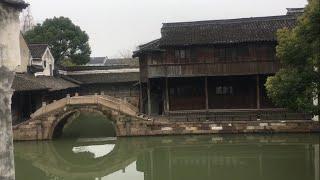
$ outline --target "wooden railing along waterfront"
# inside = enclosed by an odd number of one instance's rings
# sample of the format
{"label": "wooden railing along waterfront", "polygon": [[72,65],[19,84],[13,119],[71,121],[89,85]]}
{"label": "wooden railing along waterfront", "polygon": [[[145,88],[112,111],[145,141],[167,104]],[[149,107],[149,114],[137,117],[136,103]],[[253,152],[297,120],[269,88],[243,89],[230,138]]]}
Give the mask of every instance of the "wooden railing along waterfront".
{"label": "wooden railing along waterfront", "polygon": [[303,113],[290,112],[285,109],[262,109],[258,110],[256,109],[248,110],[250,109],[228,110],[224,110],[220,110],[198,111],[172,111],[168,113],[165,117],[170,121],[185,122],[199,122],[214,121],[218,122],[223,121],[284,121],[305,120],[312,120],[312,115]]}

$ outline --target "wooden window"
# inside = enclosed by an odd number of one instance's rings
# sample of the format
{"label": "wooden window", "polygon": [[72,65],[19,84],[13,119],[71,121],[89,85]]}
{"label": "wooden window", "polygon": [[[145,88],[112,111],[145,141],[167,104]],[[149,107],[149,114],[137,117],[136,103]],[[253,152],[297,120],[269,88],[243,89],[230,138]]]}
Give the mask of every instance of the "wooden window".
{"label": "wooden window", "polygon": [[239,46],[237,49],[237,55],[239,60],[247,59],[249,56],[249,47],[247,46]]}
{"label": "wooden window", "polygon": [[46,69],[46,65],[47,65],[46,61],[44,61],[43,64]]}
{"label": "wooden window", "polygon": [[216,94],[219,95],[232,95],[233,93],[233,87],[231,86],[217,86],[216,89]]}
{"label": "wooden window", "polygon": [[178,58],[176,59],[180,58],[180,50],[175,50],[175,58]]}
{"label": "wooden window", "polygon": [[275,46],[269,45],[263,45],[256,47],[256,55],[259,60],[273,60],[275,59],[276,49],[275,51]]}
{"label": "wooden window", "polygon": [[186,51],[184,50],[180,50],[180,57],[181,59],[185,59],[186,57]]}
{"label": "wooden window", "polygon": [[175,89],[174,88],[170,88],[169,92],[170,96],[174,96],[175,94]]}
{"label": "wooden window", "polygon": [[226,56],[225,48],[221,47],[220,48],[216,48],[214,52],[214,58],[217,60],[225,60],[225,54]]}
{"label": "wooden window", "polygon": [[233,47],[230,47],[226,48],[226,60],[230,60],[231,61],[232,60],[236,60],[237,58],[237,48]]}
{"label": "wooden window", "polygon": [[175,58],[178,59],[185,59],[190,57],[190,51],[185,49],[178,49],[180,50],[175,50]]}

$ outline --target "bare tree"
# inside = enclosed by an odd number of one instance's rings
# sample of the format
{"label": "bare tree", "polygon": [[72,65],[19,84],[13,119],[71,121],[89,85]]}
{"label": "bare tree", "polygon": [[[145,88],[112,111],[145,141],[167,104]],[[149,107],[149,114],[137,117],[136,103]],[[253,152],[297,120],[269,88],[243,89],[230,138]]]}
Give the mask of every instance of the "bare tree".
{"label": "bare tree", "polygon": [[129,59],[127,58],[132,58],[132,50],[126,49],[122,50],[120,50],[118,54],[119,57],[122,58]]}
{"label": "bare tree", "polygon": [[35,25],[33,17],[31,13],[30,5],[28,8],[23,11],[21,18],[21,29],[22,33],[24,33],[28,31],[33,29]]}

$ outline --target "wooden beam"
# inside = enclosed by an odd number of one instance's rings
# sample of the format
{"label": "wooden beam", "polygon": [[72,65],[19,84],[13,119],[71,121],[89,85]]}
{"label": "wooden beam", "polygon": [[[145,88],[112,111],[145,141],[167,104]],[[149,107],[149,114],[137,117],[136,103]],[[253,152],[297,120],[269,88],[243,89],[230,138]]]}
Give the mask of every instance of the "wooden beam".
{"label": "wooden beam", "polygon": [[256,77],[256,93],[257,105],[256,103],[257,109],[260,109],[260,78],[258,74]]}
{"label": "wooden beam", "polygon": [[143,91],[142,93],[143,89],[142,83],[140,80],[140,87],[139,85],[140,89],[139,94],[140,92],[139,96],[141,97],[139,97],[140,105],[139,103],[140,107],[140,111],[142,114],[144,110],[143,109],[143,96],[142,98],[143,94]]}
{"label": "wooden beam", "polygon": [[206,100],[205,102],[206,104],[205,105],[207,111],[209,109],[208,94],[208,77],[205,77],[205,96]]}
{"label": "wooden beam", "polygon": [[170,111],[169,98],[169,88],[168,79],[166,76],[165,81],[165,101],[166,105],[165,103],[166,108],[165,109],[167,112]]}
{"label": "wooden beam", "polygon": [[151,83],[150,79],[148,79],[147,88],[148,103],[148,115],[151,115],[151,93],[150,90],[151,92],[150,87],[151,89],[150,84]]}

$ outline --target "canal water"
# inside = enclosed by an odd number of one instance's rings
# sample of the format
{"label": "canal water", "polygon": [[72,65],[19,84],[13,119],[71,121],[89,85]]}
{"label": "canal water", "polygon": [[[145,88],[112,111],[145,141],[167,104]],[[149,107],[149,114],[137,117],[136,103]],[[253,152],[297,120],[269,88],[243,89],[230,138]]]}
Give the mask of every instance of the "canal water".
{"label": "canal water", "polygon": [[[319,148],[320,134],[289,134],[267,135],[222,135],[188,136],[143,137],[131,138],[118,138],[102,136],[96,137],[90,136],[86,131],[84,137],[73,129],[67,133],[67,129],[77,125],[83,132],[83,127],[80,122],[89,117],[85,115],[80,117],[80,121],[73,122],[68,125],[63,137],[54,141],[34,142],[15,142],[15,156],[16,180],[319,180]],[[99,124],[100,127],[105,125],[111,127],[107,124]]]}

